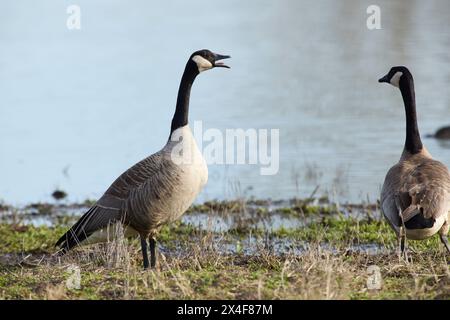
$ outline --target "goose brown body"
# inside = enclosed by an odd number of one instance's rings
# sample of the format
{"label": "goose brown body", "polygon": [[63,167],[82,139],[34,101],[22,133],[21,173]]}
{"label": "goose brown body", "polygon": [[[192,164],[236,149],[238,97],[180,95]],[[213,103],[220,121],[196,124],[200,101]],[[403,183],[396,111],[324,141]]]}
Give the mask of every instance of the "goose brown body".
{"label": "goose brown body", "polygon": [[[144,267],[155,266],[156,261],[155,248],[155,237],[162,226],[180,218],[193,202],[208,180],[208,171],[206,163],[196,143],[188,124],[188,113],[191,87],[196,77],[200,72],[217,67],[229,67],[218,61],[230,57],[212,53],[209,49],[193,52],[186,65],[179,88],[175,113],[172,119],[170,136],[165,146],[158,152],[135,164],[116,179],[102,196],[56,243],[65,252],[78,245],[106,241],[113,238],[116,230],[115,225],[123,225],[126,236],[140,235],[143,255]],[[150,242],[151,263],[148,261],[147,248],[147,237]]]}
{"label": "goose brown body", "polygon": [[[448,233],[448,227],[450,204],[450,175],[447,167],[440,162],[433,159],[424,147],[421,152],[413,155],[405,152],[398,163],[391,168],[386,175],[381,194],[381,207],[384,214],[394,230],[399,234],[402,223],[399,213],[402,213],[405,221],[405,229],[407,238],[417,240],[425,239],[433,235],[442,228],[444,233]],[[425,223],[421,228],[414,228],[415,226],[408,222],[416,215],[422,215]],[[429,221],[429,227],[426,227],[426,221]],[[409,224],[412,228],[407,228]]]}
{"label": "goose brown body", "polygon": [[190,141],[185,146],[190,149],[182,151],[192,154],[192,162],[183,164],[174,162],[172,151],[178,142],[171,141],[160,151],[137,163],[117,178],[92,208],[68,231],[68,235],[75,235],[61,238],[57,245],[69,249],[78,244],[101,242],[111,238],[115,230],[110,226],[119,221],[126,227],[126,235],[141,234],[155,236],[163,225],[177,220],[190,206],[207,181],[208,173],[206,163],[200,153],[188,126],[178,129],[185,142]]}
{"label": "goose brown body", "polygon": [[403,253],[405,246],[405,238],[416,240],[426,239],[438,233],[446,248],[450,253],[450,248],[447,237],[449,229],[450,209],[450,174],[447,167],[441,162],[434,160],[422,143],[418,127],[415,101],[414,82],[410,72],[405,66],[392,67],[388,74],[379,80],[379,82],[387,82],[400,89],[404,103],[406,118],[406,134],[405,145],[400,160],[388,171],[382,188],[380,200],[383,213],[401,241],[401,248]]}

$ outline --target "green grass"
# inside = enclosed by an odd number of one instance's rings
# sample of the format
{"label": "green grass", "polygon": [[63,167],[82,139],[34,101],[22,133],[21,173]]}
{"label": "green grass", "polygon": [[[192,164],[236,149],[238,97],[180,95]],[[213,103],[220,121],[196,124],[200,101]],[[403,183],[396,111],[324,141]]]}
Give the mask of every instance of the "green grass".
{"label": "green grass", "polygon": [[28,253],[45,253],[54,252],[54,245],[61,235],[66,231],[66,227],[45,227],[23,226],[7,224],[0,224],[0,253],[19,253],[23,252]]}
{"label": "green grass", "polygon": [[[400,262],[395,256],[368,257],[360,254],[345,255],[313,250],[306,255],[297,257],[291,256],[278,257],[262,254],[252,257],[234,256],[220,256],[213,254],[200,254],[185,258],[166,257],[161,259],[157,269],[145,271],[141,269],[138,256],[134,256],[130,264],[117,268],[98,267],[81,258],[77,258],[81,271],[81,289],[68,289],[65,284],[68,276],[67,262],[57,263],[44,263],[36,267],[0,266],[0,299],[223,299],[386,299],[450,299],[448,266],[442,257],[425,253],[415,256],[415,263]],[[379,290],[368,290],[366,286],[367,266],[375,263],[380,267],[384,286]]]}
{"label": "green grass", "polygon": [[[424,241],[408,241],[412,262],[401,260],[396,253],[397,241],[394,233],[386,222],[367,217],[357,218],[340,214],[334,206],[314,206],[298,202],[291,207],[278,209],[276,214],[285,214],[292,218],[312,216],[311,223],[301,228],[282,228],[271,232],[253,227],[252,223],[243,224],[225,233],[215,234],[179,222],[163,227],[158,237],[159,244],[163,249],[159,254],[157,270],[142,270],[140,246],[137,240],[121,242],[121,249],[117,249],[117,260],[110,255],[112,244],[82,247],[63,257],[54,256],[54,243],[67,230],[67,226],[39,227],[0,223],[0,299],[349,299],[450,299],[450,274],[446,255],[437,237]],[[293,246],[310,245],[299,256],[289,252],[276,253],[262,247],[250,255],[245,254],[249,233],[254,238],[271,242],[288,240]],[[191,212],[219,210],[228,214],[238,214],[239,210],[247,210],[246,205],[238,201],[229,203],[213,202],[192,208]],[[381,290],[368,290],[366,283],[370,264],[380,267],[383,284]],[[71,276],[67,268],[73,264],[81,269],[81,289],[70,289],[66,288],[66,280]],[[362,244],[373,244],[385,249],[375,255],[349,249]],[[239,252],[226,254],[215,248],[219,237],[221,242],[240,247]],[[256,214],[271,214],[262,206]]]}

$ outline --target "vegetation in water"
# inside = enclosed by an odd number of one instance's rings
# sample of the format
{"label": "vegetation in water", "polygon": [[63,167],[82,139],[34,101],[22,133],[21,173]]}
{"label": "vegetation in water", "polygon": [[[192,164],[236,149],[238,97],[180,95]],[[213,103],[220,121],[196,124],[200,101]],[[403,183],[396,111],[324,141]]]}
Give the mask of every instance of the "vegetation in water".
{"label": "vegetation in water", "polygon": [[[226,231],[217,231],[180,221],[163,228],[158,237],[158,267],[154,270],[143,271],[139,240],[118,238],[109,243],[81,247],[64,256],[57,255],[54,243],[66,231],[70,221],[49,226],[35,226],[17,219],[0,223],[0,299],[246,299],[450,299],[450,276],[446,254],[437,236],[425,241],[408,241],[410,262],[397,255],[397,239],[388,225],[376,212],[376,205],[367,210],[361,205],[360,215],[333,204],[308,201],[272,204],[269,200],[259,201],[254,200],[246,203],[241,201],[225,202],[211,202],[191,207],[187,215],[197,215],[241,218]],[[267,228],[256,221],[272,216],[308,222],[300,226],[281,225],[277,228]],[[370,289],[367,284],[373,274],[370,265],[378,268],[381,278],[380,286]],[[80,270],[80,287],[72,287],[68,281],[73,277],[73,270]],[[38,208],[39,215],[57,212],[59,207],[42,205]]]}

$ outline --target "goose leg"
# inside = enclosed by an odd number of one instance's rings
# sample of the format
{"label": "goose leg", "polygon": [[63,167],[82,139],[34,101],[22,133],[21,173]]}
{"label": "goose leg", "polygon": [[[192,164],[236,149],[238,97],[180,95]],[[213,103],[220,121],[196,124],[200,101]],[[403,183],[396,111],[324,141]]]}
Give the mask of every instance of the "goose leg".
{"label": "goose leg", "polygon": [[448,253],[450,254],[450,245],[448,240],[447,235],[441,233],[440,236],[440,238],[442,242],[446,248]]}
{"label": "goose leg", "polygon": [[404,221],[403,216],[403,211],[401,207],[401,204],[400,199],[398,195],[395,195],[394,200],[395,198],[395,203],[397,208],[401,224],[399,229],[399,233],[398,235],[400,251],[399,258],[402,256],[407,260],[406,245],[406,233]]}
{"label": "goose leg", "polygon": [[[446,221],[442,227],[441,228],[439,232],[440,239],[441,241],[444,245],[447,250],[447,254],[448,252],[450,255],[450,246],[447,235],[449,231],[450,228],[449,221]],[[449,216],[450,218],[450,213]]]}
{"label": "goose leg", "polygon": [[405,238],[404,234],[403,227],[402,227],[400,239],[400,251],[403,256],[405,252]]}
{"label": "goose leg", "polygon": [[149,266],[149,262],[147,248],[147,244],[146,237],[142,236],[141,237],[141,248],[143,256],[143,263],[144,269],[147,269]]}
{"label": "goose leg", "polygon": [[399,240],[399,258],[402,257],[407,258],[406,238],[406,234],[403,226],[400,227],[398,238]]}
{"label": "goose leg", "polygon": [[406,228],[405,228],[403,220],[402,221],[402,226],[400,230],[401,234],[400,247],[402,257],[408,262],[411,262],[409,257],[408,254],[408,249],[406,243]]}
{"label": "goose leg", "polygon": [[150,237],[149,239],[150,247],[150,256],[151,262],[150,260],[151,268],[154,268],[156,265],[156,241],[154,237]]}

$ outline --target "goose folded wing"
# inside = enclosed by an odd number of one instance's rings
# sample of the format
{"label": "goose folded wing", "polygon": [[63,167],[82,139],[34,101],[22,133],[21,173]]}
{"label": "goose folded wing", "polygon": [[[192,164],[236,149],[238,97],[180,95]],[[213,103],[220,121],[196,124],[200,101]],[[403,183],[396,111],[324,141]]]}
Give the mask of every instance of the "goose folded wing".
{"label": "goose folded wing", "polygon": [[86,239],[96,231],[108,227],[108,225],[121,219],[121,212],[123,205],[123,200],[107,194],[104,194],[97,202],[97,203],[88,210],[78,221],[75,225],[74,225],[57,241],[56,246],[63,248],[64,250],[68,250],[77,245]]}
{"label": "goose folded wing", "polygon": [[[168,167],[172,165],[170,160],[165,159],[161,153],[156,153],[141,161],[133,166],[118,177],[99,200],[74,225],[57,241],[56,246],[68,250],[85,240],[96,231],[107,227],[111,224],[124,218],[124,212],[130,202],[132,197],[136,199],[145,192],[150,192],[158,182],[162,173],[168,171]],[[142,196],[143,201],[149,201]]]}
{"label": "goose folded wing", "polygon": [[406,215],[411,216],[419,212],[423,212],[424,218],[429,219],[431,218],[436,219],[443,215],[448,213],[450,201],[450,176],[448,170],[444,165],[437,161],[432,160],[418,166],[409,174],[403,187],[403,191],[408,194],[411,200],[409,208],[404,208]]}

